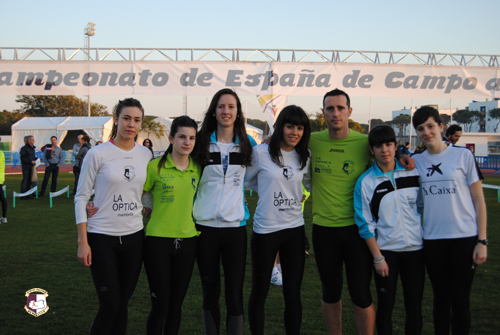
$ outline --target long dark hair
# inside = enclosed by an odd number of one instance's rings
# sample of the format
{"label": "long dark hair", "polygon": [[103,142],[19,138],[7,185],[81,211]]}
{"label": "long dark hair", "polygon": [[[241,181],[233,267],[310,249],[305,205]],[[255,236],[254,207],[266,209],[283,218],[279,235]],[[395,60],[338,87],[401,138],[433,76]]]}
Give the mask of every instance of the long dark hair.
{"label": "long dark hair", "polygon": [[[144,109],[139,101],[133,98],[128,98],[123,100],[119,100],[118,104],[115,105],[113,109],[113,117],[114,115],[118,119],[124,107],[138,107],[142,112],[144,118]],[[109,139],[114,139],[117,135],[117,124],[113,121],[113,126],[111,132],[109,136]]]}
{"label": "long dark hair", "polygon": [[304,169],[307,164],[307,160],[310,156],[308,148],[308,145],[311,133],[311,127],[309,119],[302,108],[294,105],[291,105],[284,108],[280,113],[274,125],[274,132],[270,140],[269,147],[269,151],[272,161],[282,168],[283,164],[281,150],[281,142],[283,138],[283,129],[286,124],[291,124],[295,126],[303,126],[304,128],[303,134],[301,139],[295,147],[296,152],[299,154],[300,170]]}
{"label": "long dark hair", "polygon": [[220,90],[214,95],[207,111],[205,114],[203,122],[197,138],[197,144],[199,144],[199,149],[197,154],[198,160],[203,168],[208,164],[210,157],[210,137],[213,132],[217,130],[217,121],[215,115],[219,99],[226,94],[232,95],[236,99],[237,105],[237,116],[233,126],[233,143],[238,138],[240,142],[241,165],[250,167],[252,158],[252,147],[246,132],[244,115],[243,114],[240,100],[237,94],[231,89],[226,88]]}
{"label": "long dark hair", "polygon": [[[187,116],[181,116],[174,119],[171,125],[170,132],[170,136],[174,137],[178,131],[180,127],[189,127],[194,128],[196,132],[198,127],[196,122],[191,118]],[[162,167],[166,163],[169,152],[171,154],[173,150],[173,146],[171,143],[159,161],[158,166],[158,173],[160,173]],[[196,140],[195,146],[191,155],[192,157],[196,156],[195,153],[197,149]]]}

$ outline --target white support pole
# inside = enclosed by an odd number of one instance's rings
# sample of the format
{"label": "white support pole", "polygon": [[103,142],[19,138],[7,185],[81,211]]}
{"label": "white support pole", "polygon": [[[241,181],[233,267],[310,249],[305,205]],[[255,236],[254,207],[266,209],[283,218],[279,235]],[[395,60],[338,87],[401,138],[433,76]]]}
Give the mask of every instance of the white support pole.
{"label": "white support pole", "polygon": [[368,131],[369,133],[371,129],[371,125],[372,111],[372,97],[370,97],[370,103],[369,118],[368,123],[369,127]]}
{"label": "white support pole", "polygon": [[410,112],[410,136],[409,138],[410,148],[412,144],[412,135],[413,125],[412,127],[413,121],[413,97],[411,101]]}

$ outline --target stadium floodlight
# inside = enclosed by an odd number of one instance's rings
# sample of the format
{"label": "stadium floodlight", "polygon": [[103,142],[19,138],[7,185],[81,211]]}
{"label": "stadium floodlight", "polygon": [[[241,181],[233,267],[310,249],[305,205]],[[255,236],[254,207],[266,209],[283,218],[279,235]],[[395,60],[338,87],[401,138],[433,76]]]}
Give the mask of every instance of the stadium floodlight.
{"label": "stadium floodlight", "polygon": [[[84,35],[86,35],[86,39],[87,59],[88,62],[90,67],[90,59],[91,61],[90,52],[90,37],[95,35],[95,23],[89,22],[88,23],[84,30]],[[89,92],[88,99],[88,115],[90,118],[91,114],[90,92]]]}

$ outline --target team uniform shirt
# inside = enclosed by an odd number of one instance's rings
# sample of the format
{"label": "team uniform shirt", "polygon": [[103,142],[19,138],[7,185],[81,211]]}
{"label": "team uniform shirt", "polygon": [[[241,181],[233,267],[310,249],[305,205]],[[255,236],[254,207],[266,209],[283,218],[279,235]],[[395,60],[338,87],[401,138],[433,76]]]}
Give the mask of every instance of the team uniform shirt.
{"label": "team uniform shirt", "polygon": [[144,187],[144,191],[151,191],[153,198],[153,209],[151,217],[146,229],[146,235],[149,236],[175,238],[189,238],[198,235],[192,215],[193,203],[197,188],[201,172],[200,167],[190,159],[188,167],[183,171],[179,170],[172,161],[170,153],[168,155],[167,160],[158,174],[158,164],[161,158],[155,159],[149,162],[147,169],[147,177]]}
{"label": "team uniform shirt", "polygon": [[[76,224],[87,222],[87,231],[91,233],[97,233],[115,236],[122,236],[132,234],[143,229],[141,196],[143,192],[143,187],[146,180],[147,164],[152,157],[151,152],[146,148],[136,144],[133,149],[126,151],[119,148],[109,141],[89,150],[81,167],[81,171],[77,193],[75,197],[75,206]],[[95,189],[94,205],[99,208],[96,214],[87,220],[86,205],[92,193],[92,189]]]}
{"label": "team uniform shirt", "polygon": [[[219,228],[223,228],[238,227],[246,225],[246,221],[250,216],[248,209],[244,202],[244,182],[246,167],[241,164],[240,141],[237,137],[235,143],[231,143],[228,151],[223,151],[224,144],[218,143],[215,131],[210,138],[210,161],[208,165],[204,167],[198,188],[195,201],[193,208],[193,216],[196,223],[200,225]],[[223,156],[228,154],[227,167],[224,168]],[[252,146],[256,145],[255,141],[251,136],[247,136]]]}
{"label": "team uniform shirt", "polygon": [[439,154],[431,154],[427,151],[413,157],[420,174],[420,178],[424,209],[423,221],[424,239],[444,239],[470,237],[477,235],[477,221],[475,208],[471,197],[470,186],[480,180],[479,173],[473,154],[468,148],[449,146]]}
{"label": "team uniform shirt", "polygon": [[[371,155],[369,149],[367,135],[351,130],[346,138],[339,140],[332,140],[328,134],[328,130],[311,134],[309,145],[311,153],[311,167],[313,206],[313,223],[324,227],[342,227],[355,225],[353,200],[354,188],[357,180],[367,169],[371,164]],[[304,183],[307,190],[311,192],[311,185],[307,177]]]}
{"label": "team uniform shirt", "polygon": [[403,251],[421,250],[423,244],[422,235],[421,216],[417,208],[418,199],[420,191],[419,174],[416,169],[408,171],[396,160],[395,170],[387,174],[381,171],[376,162],[356,182],[354,197],[355,221],[359,228],[359,234],[364,239],[369,239],[375,236],[380,250]]}
{"label": "team uniform shirt", "polygon": [[304,169],[300,170],[299,154],[294,150],[288,152],[281,149],[283,167],[278,166],[270,157],[268,144],[262,144],[253,148],[252,162],[252,166],[248,167],[246,178],[248,181],[246,185],[259,193],[259,198],[256,211],[254,215],[254,231],[259,234],[266,234],[271,233],[285,229],[295,228],[304,225],[301,200],[303,195],[302,186],[303,175],[308,171],[309,166],[304,167]]}

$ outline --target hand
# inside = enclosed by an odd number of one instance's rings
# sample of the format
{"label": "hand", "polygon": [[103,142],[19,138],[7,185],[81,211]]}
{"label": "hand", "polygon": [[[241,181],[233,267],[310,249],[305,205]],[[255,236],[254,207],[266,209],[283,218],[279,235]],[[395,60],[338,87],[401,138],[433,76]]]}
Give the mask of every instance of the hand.
{"label": "hand", "polygon": [[374,267],[377,274],[382,277],[387,277],[389,274],[389,269],[388,265],[385,260],[384,261],[374,264]]}
{"label": "hand", "polygon": [[473,261],[478,265],[479,265],[485,262],[487,258],[487,246],[480,243],[477,243],[474,249],[473,256]]}
{"label": "hand", "polygon": [[87,216],[89,218],[96,214],[99,208],[98,207],[94,207],[94,203],[92,202],[88,202],[86,206]]}
{"label": "hand", "polygon": [[92,262],[92,254],[90,246],[89,246],[87,242],[86,244],[78,246],[77,256],[80,263],[85,266],[90,266]]}
{"label": "hand", "polygon": [[143,207],[143,215],[149,219],[151,218],[152,209],[150,208]]}
{"label": "hand", "polygon": [[399,160],[399,161],[404,168],[408,171],[415,169],[416,165],[414,159],[408,156],[401,156]]}
{"label": "hand", "polygon": [[306,195],[304,193],[300,202],[303,203],[306,199]]}
{"label": "hand", "polygon": [[247,207],[248,207],[248,201],[247,203],[246,195],[244,195],[244,202]]}
{"label": "hand", "polygon": [[261,143],[264,143],[269,145],[270,143],[271,137],[273,136],[267,136],[267,137],[263,139]]}

